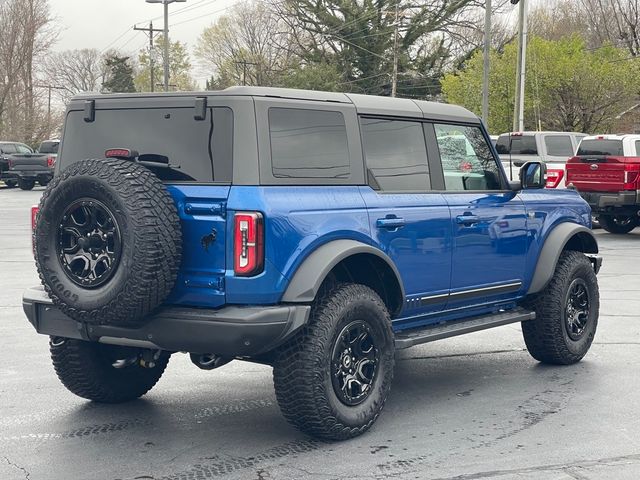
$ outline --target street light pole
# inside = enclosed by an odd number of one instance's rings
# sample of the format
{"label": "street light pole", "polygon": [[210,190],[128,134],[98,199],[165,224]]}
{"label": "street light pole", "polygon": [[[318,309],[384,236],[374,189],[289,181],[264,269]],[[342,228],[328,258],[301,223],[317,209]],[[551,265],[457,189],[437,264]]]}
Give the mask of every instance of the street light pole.
{"label": "street light pole", "polygon": [[524,131],[524,101],[525,79],[526,48],[527,40],[527,0],[520,0],[519,7],[518,38],[519,38],[516,77],[516,89],[514,107],[513,131]]}
{"label": "street light pole", "polygon": [[168,23],[168,7],[170,3],[179,2],[186,2],[186,0],[144,0],[148,3],[162,3],[164,8],[164,91],[167,92],[169,91],[169,48],[170,44],[168,32],[169,32]]}
{"label": "street light pole", "polygon": [[486,127],[488,128],[489,101],[489,83],[490,61],[491,31],[491,0],[486,0],[485,9],[484,45],[483,60],[483,72],[482,95],[482,119]]}

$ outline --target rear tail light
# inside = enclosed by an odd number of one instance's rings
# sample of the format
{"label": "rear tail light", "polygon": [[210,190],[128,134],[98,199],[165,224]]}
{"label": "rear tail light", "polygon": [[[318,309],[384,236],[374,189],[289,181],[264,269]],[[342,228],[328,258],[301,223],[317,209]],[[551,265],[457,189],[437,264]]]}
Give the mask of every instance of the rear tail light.
{"label": "rear tail light", "polygon": [[261,213],[257,212],[239,212],[235,214],[234,225],[234,273],[238,276],[251,276],[259,274],[263,271],[264,263],[264,238],[263,217]]}
{"label": "rear tail light", "polygon": [[55,157],[51,155],[50,154],[47,158],[47,165],[49,168],[53,168],[55,165]]}
{"label": "rear tail light", "polygon": [[550,169],[547,171],[546,188],[556,188],[560,184],[564,177],[564,170],[558,169]]}
{"label": "rear tail light", "polygon": [[629,165],[625,165],[624,178],[624,183],[623,190],[637,190],[637,183],[640,171],[640,164],[631,164]]}
{"label": "rear tail light", "polygon": [[37,220],[37,216],[39,211],[39,207],[37,205],[31,207],[31,217],[32,239],[32,248],[34,255],[35,253],[35,237]]}

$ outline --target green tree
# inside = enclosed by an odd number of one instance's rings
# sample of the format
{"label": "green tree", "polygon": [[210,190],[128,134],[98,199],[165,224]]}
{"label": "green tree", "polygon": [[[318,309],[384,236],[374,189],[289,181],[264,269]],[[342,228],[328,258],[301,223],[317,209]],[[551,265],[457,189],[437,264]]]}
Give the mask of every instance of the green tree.
{"label": "green tree", "polygon": [[[525,88],[525,128],[531,130],[540,128],[545,130],[580,131],[588,133],[605,132],[611,127],[616,115],[634,104],[638,91],[637,79],[640,69],[637,63],[628,59],[628,54],[622,49],[607,45],[597,49],[588,49],[580,36],[572,36],[556,41],[552,41],[534,37],[530,40],[527,50],[527,72]],[[513,42],[506,46],[502,53],[492,52],[489,97],[489,129],[498,134],[512,129],[517,44]],[[465,65],[463,69],[445,76],[442,80],[442,90],[447,101],[462,105],[479,114],[481,109],[482,54],[478,51]]]}
{"label": "green tree", "polygon": [[121,56],[116,53],[109,53],[105,59],[105,65],[108,71],[107,78],[103,83],[103,89],[107,92],[135,92],[136,90],[133,77],[133,69],[129,63],[129,56]]}
{"label": "green tree", "polygon": [[419,2],[400,0],[379,0],[375,1],[345,0],[338,2],[327,0],[284,0],[284,14],[297,29],[308,33],[300,38],[299,46],[304,60],[310,63],[322,62],[335,65],[338,71],[343,72],[343,80],[351,91],[373,94],[390,94],[394,57],[397,61],[398,77],[398,96],[421,97],[438,95],[440,86],[437,80],[445,67],[456,55],[453,50],[454,35],[448,35],[451,30],[474,24],[473,16],[467,14],[478,5],[471,0],[426,0]]}
{"label": "green tree", "polygon": [[[170,42],[169,55],[169,83],[176,86],[172,88],[181,91],[185,91],[196,90],[196,84],[190,73],[192,67],[186,45],[178,41]],[[151,91],[150,76],[151,71],[150,67],[151,63],[150,51],[146,50],[141,50],[138,59],[140,68],[139,68],[134,80],[137,91]],[[160,37],[154,47],[155,56],[153,72],[154,73],[155,91],[162,90],[162,88],[156,85],[163,84],[164,78],[164,37]]]}

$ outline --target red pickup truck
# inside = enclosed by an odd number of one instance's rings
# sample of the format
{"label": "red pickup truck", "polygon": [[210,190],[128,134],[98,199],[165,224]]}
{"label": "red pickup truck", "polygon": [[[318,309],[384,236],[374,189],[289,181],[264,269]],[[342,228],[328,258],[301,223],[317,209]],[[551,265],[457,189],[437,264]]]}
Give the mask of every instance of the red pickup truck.
{"label": "red pickup truck", "polygon": [[575,156],[567,161],[566,187],[577,189],[581,195],[591,206],[593,215],[597,217],[600,224],[607,232],[619,234],[628,233],[640,224],[640,135],[608,135],[588,136],[582,139]]}

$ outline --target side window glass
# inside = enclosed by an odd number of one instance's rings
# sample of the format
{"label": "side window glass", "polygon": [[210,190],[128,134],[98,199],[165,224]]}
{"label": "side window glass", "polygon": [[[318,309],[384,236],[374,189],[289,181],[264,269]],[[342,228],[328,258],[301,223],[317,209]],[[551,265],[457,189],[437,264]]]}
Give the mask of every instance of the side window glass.
{"label": "side window glass", "polygon": [[213,107],[214,117],[214,127],[212,135],[212,150],[215,181],[224,182],[231,182],[233,170],[233,123],[234,119],[232,110],[227,107]]}
{"label": "side window glass", "polygon": [[501,190],[501,184],[499,168],[479,127],[449,125],[441,124],[434,124],[442,164],[446,190],[455,191],[476,190],[480,191],[489,190]]}
{"label": "side window glass", "polygon": [[571,137],[567,135],[548,135],[544,137],[544,140],[547,152],[547,155],[554,156],[564,156],[569,157],[573,155],[573,146],[571,141]]}
{"label": "side window glass", "polygon": [[636,140],[635,142],[636,156],[640,156],[640,140]]}
{"label": "side window glass", "polygon": [[430,189],[429,173],[427,163],[427,153],[422,124],[418,122],[379,119],[373,118],[361,118],[360,120],[367,168],[376,185],[380,190],[393,191],[425,191]]}
{"label": "side window glass", "polygon": [[350,163],[345,120],[341,112],[333,111],[281,108],[269,108],[269,122],[273,176],[277,178],[348,178],[350,174]]}

